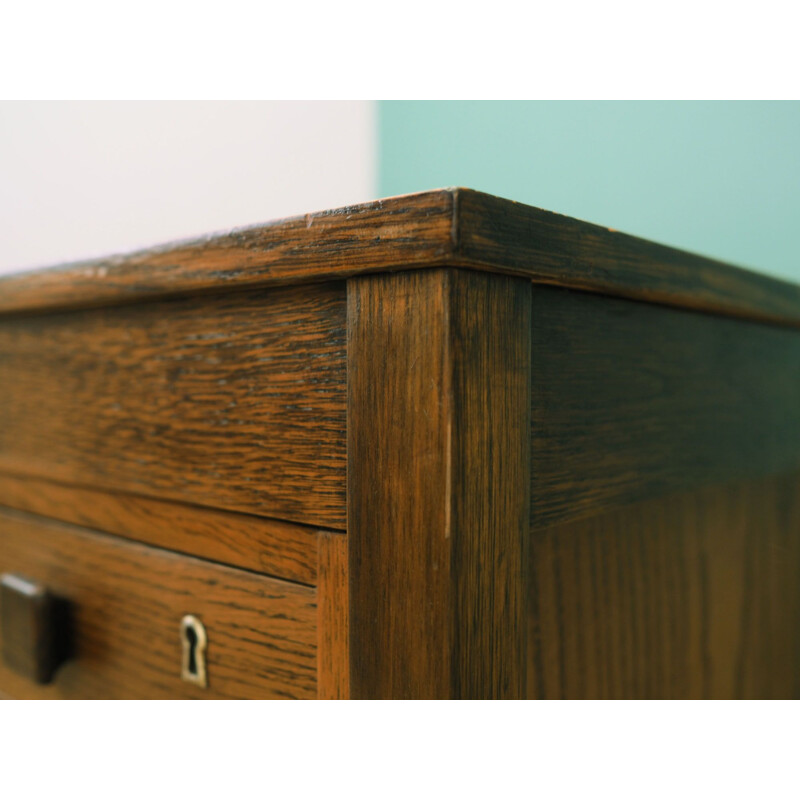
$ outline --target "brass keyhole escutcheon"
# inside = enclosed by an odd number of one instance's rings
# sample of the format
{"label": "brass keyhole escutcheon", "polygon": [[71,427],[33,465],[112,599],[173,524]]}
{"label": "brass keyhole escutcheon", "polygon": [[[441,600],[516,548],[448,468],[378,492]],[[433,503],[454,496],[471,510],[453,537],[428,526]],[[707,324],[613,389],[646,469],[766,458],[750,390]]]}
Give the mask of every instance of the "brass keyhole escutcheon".
{"label": "brass keyhole escutcheon", "polygon": [[182,648],[182,655],[181,676],[183,680],[207,688],[207,677],[205,653],[207,645],[207,637],[205,629],[201,621],[193,615],[187,615],[182,618],[180,627]]}

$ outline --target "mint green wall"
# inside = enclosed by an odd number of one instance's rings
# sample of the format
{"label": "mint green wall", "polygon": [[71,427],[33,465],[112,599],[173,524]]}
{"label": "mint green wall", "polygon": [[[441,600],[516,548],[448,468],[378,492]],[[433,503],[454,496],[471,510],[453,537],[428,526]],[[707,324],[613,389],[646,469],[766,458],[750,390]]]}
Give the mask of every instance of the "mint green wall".
{"label": "mint green wall", "polygon": [[379,103],[379,193],[384,196],[446,186],[466,186],[517,200],[800,282],[800,102],[702,102],[386,101]]}

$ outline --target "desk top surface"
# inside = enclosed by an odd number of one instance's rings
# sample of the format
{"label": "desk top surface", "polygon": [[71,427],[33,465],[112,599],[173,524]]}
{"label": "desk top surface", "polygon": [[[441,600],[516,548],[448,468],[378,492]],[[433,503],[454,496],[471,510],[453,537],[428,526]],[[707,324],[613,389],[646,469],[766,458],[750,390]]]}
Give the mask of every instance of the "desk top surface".
{"label": "desk top surface", "polygon": [[0,277],[0,313],[117,304],[190,293],[337,280],[364,273],[449,266],[500,272],[528,277],[538,283],[612,295],[800,327],[800,286],[578,220],[468,189],[451,187],[299,216],[136,252]]}

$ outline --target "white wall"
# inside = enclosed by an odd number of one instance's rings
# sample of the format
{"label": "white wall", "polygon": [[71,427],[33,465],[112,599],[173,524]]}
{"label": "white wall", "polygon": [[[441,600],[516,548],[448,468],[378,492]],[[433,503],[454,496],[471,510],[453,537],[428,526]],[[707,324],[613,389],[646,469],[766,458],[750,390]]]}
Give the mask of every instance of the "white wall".
{"label": "white wall", "polygon": [[374,111],[372,102],[225,102],[0,102],[0,273],[133,249],[174,239],[372,199],[376,196]]}

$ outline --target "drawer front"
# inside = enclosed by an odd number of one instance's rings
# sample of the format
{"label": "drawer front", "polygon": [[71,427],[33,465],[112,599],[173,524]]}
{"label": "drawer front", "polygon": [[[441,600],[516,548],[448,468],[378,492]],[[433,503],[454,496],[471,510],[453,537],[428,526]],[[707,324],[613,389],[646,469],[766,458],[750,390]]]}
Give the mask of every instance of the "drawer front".
{"label": "drawer front", "polygon": [[[0,663],[0,693],[19,698],[315,698],[317,677],[316,630],[316,590],[122,540],[5,509],[0,512],[0,572],[18,575],[45,586],[56,596],[69,601],[73,616],[74,656],[59,669],[52,684],[39,686]],[[181,678],[182,652],[181,620],[188,614],[200,620],[206,631],[206,689]],[[0,629],[0,653],[3,633]]]}
{"label": "drawer front", "polygon": [[344,284],[293,287],[240,294],[212,295],[49,314],[8,316],[0,319],[0,471],[244,512],[329,528],[345,528],[345,422],[346,384]]}

